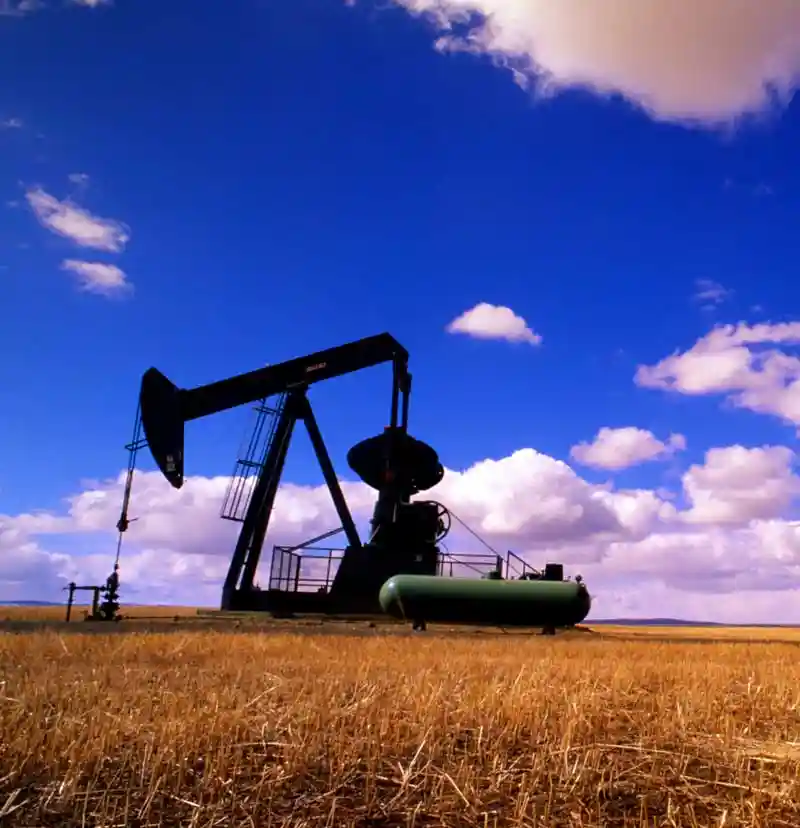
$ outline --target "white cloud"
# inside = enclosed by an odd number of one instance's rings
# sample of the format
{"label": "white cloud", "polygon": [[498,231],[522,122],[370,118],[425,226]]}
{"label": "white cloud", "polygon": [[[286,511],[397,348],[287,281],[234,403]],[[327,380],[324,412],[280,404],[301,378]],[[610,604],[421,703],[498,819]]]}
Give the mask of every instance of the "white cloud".
{"label": "white cloud", "polygon": [[800,322],[749,325],[745,323],[717,327],[699,340],[687,351],[674,353],[652,366],[639,366],[635,376],[636,383],[643,387],[661,389],[694,396],[716,394],[725,395],[734,405],[757,412],[775,415],[794,425],[800,425],[800,359],[777,348],[765,349],[756,346],[781,344],[785,346],[800,345]]}
{"label": "white cloud", "polygon": [[665,458],[686,447],[686,441],[682,434],[672,434],[664,441],[659,440],[652,432],[635,427],[611,428],[605,427],[600,429],[591,443],[581,442],[571,448],[570,455],[574,460],[585,466],[615,471],[625,469],[646,462]]}
{"label": "white cloud", "polygon": [[21,119],[14,117],[4,120],[0,121],[0,129],[4,130],[7,129],[21,129],[24,125]]}
{"label": "white cloud", "polygon": [[24,13],[13,0],[0,0],[0,17],[5,16],[20,16]]}
{"label": "white cloud", "polygon": [[61,263],[61,269],[73,273],[78,279],[79,285],[81,290],[106,296],[117,295],[130,292],[132,285],[127,279],[126,274],[117,266],[105,263],[66,259]]}
{"label": "white cloud", "polygon": [[732,292],[718,282],[707,279],[698,279],[695,283],[696,291],[693,298],[698,302],[703,303],[707,306],[715,306],[721,304],[731,297]]}
{"label": "white cloud", "polygon": [[413,14],[424,14],[440,33],[436,48],[490,55],[498,64],[511,70],[519,84],[535,78],[538,95],[552,94],[567,88],[584,88],[600,95],[617,94],[647,111],[653,118],[680,122],[716,124],[729,123],[740,116],[769,110],[776,101],[787,102],[800,82],[800,4],[795,0],[766,0],[735,2],[728,0],[613,0],[591,3],[578,0],[394,0]]}
{"label": "white cloud", "polygon": [[39,187],[35,187],[26,192],[27,201],[41,225],[52,232],[69,239],[81,247],[87,247],[110,252],[121,252],[130,238],[130,229],[120,222],[95,216],[68,200],[60,201]]}
{"label": "white cloud", "polygon": [[541,344],[542,337],[531,329],[524,318],[517,315],[508,307],[492,305],[484,302],[477,305],[463,313],[448,324],[446,331],[450,333],[458,333],[481,339],[505,340],[511,342],[526,342],[533,345]]}
{"label": "white cloud", "polygon": [[20,17],[26,14],[45,8],[46,4],[41,0],[0,0],[0,16],[13,16]]}
{"label": "white cloud", "polygon": [[[26,14],[47,8],[48,4],[42,0],[0,0],[0,16],[15,16],[20,17]],[[109,6],[113,5],[113,0],[63,0],[63,5],[96,8],[102,6]]]}
{"label": "white cloud", "polygon": [[87,185],[89,181],[89,175],[85,173],[72,173],[68,175],[68,180],[73,183],[79,186]]}

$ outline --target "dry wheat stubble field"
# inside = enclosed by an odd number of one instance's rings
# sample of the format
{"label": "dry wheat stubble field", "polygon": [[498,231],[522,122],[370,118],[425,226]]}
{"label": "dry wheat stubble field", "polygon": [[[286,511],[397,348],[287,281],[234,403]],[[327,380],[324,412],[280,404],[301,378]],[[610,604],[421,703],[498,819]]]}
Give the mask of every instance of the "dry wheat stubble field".
{"label": "dry wheat stubble field", "polygon": [[621,629],[552,639],[520,635],[415,635],[364,628],[333,636],[309,628],[303,636],[286,628],[175,623],[168,632],[137,632],[134,624],[84,635],[81,625],[0,636],[0,824],[18,826],[410,826],[799,826],[800,820],[800,665],[796,633],[762,634],[774,640],[708,641],[634,638]]}

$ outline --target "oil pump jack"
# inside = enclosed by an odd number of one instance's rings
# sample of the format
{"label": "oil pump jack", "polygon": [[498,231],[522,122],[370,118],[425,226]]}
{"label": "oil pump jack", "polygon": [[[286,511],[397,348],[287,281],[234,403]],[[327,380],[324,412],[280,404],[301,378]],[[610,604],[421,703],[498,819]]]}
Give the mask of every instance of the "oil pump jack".
{"label": "oil pump jack", "polygon": [[[438,484],[445,473],[434,448],[407,433],[411,384],[407,350],[387,332],[192,389],[179,389],[157,369],[151,367],[142,377],[139,402],[145,438],[158,468],[175,489],[184,483],[184,423],[276,395],[282,395],[277,422],[247,507],[222,592],[221,609],[277,612],[380,613],[379,593],[382,585],[395,574],[436,575],[439,564],[438,542],[447,531],[445,507],[433,501],[409,501],[412,496]],[[255,588],[254,580],[293,431],[298,420],[305,426],[348,542],[329,591],[305,592]],[[347,454],[348,464],[363,482],[378,492],[368,541],[362,544],[340,486],[307,395],[310,385],[387,362],[392,366],[390,421],[382,433],[354,445]]]}
{"label": "oil pump jack", "polygon": [[[455,515],[438,502],[410,498],[439,484],[445,473],[434,448],[408,434],[411,376],[408,370],[408,352],[388,332],[192,389],[180,389],[153,367],[143,374],[138,404],[144,439],[131,445],[147,444],[159,469],[174,488],[184,484],[184,423],[260,400],[260,411],[271,411],[276,418],[261,463],[244,462],[244,466],[259,470],[241,519],[242,525],[222,591],[222,610],[266,611],[276,615],[319,613],[338,615],[386,613],[424,630],[426,622],[502,626],[542,627],[545,633],[580,623],[589,612],[592,600],[581,578],[564,579],[561,563],[548,563],[541,573],[510,551],[504,560],[496,554],[492,570],[479,580],[444,576],[439,546]],[[348,543],[333,579],[314,593],[298,589],[300,559],[293,548],[274,548],[273,575],[276,553],[288,554],[293,562],[295,588],[257,588],[255,577],[293,431],[299,420],[305,425]],[[307,396],[310,385],[387,362],[392,366],[390,423],[380,434],[355,444],[347,454],[348,464],[363,482],[378,492],[368,541],[362,544]],[[223,516],[239,520],[238,507]],[[266,406],[266,399],[278,397],[277,406]]]}

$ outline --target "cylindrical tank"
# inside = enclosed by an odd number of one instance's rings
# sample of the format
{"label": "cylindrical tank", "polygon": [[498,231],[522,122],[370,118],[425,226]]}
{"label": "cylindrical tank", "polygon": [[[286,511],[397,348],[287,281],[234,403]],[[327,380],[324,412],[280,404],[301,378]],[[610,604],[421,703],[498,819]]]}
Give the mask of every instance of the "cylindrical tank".
{"label": "cylindrical tank", "polygon": [[532,580],[497,580],[418,575],[395,575],[386,581],[381,588],[379,598],[382,609],[391,617],[414,622],[421,621],[433,623],[468,624],[504,627],[563,627],[578,624],[586,618],[591,606],[591,598],[583,582]]}

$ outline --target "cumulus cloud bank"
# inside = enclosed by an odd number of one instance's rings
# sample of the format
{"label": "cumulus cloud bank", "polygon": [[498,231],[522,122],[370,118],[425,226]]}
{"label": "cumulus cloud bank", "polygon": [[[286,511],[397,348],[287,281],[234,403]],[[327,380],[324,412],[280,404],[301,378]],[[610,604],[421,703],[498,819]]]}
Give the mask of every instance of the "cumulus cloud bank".
{"label": "cumulus cloud bank", "polygon": [[[720,620],[745,620],[800,621],[800,603],[775,606],[775,591],[788,596],[800,589],[800,526],[788,515],[799,490],[792,451],[776,446],[753,448],[734,446],[708,451],[704,463],[692,466],[683,477],[683,509],[651,490],[622,489],[589,483],[563,462],[527,447],[501,459],[486,459],[462,470],[448,470],[441,484],[424,495],[442,501],[501,553],[511,548],[538,567],[549,560],[562,560],[571,574],[582,572],[597,598],[594,616],[681,614]],[[132,515],[139,518],[128,530],[122,564],[126,600],[216,604],[238,527],[218,518],[228,477],[189,477],[181,490],[172,489],[157,472],[140,472],[134,483]],[[68,498],[64,514],[42,513],[0,517],[0,599],[54,597],[69,579],[95,581],[106,578],[111,562],[124,481],[123,472],[117,478],[97,484]],[[326,488],[285,484],[279,493],[258,579],[266,583],[271,545],[296,543],[335,527],[338,522]],[[359,482],[343,481],[344,494],[359,525],[365,528],[374,502],[374,492]],[[456,529],[445,542],[450,552],[486,552],[471,536]],[[741,597],[753,593],[761,604]],[[772,591],[773,603],[761,598]]]}
{"label": "cumulus cloud bank", "polygon": [[513,72],[518,84],[532,83],[539,95],[550,95],[569,88],[584,88],[601,95],[619,95],[659,120],[717,125],[728,123],[744,115],[762,112],[789,100],[800,82],[800,5],[794,0],[649,0],[610,0],[603,2],[571,0],[393,0],[413,14],[424,16],[437,31],[436,47],[443,51],[465,51],[488,56]]}
{"label": "cumulus cloud bank", "polygon": [[800,480],[794,472],[795,454],[788,448],[781,446],[750,448],[732,446],[725,448],[714,448],[707,452],[704,464],[691,466],[683,477],[683,489],[692,506],[683,516],[684,521],[716,525],[746,524],[757,519],[767,520],[777,518],[786,512],[795,496],[800,493]]}

